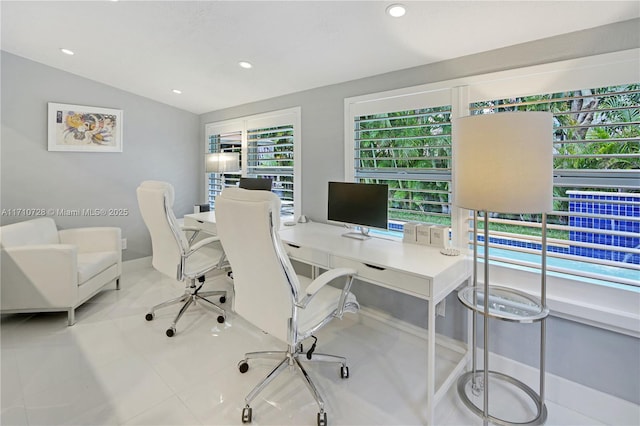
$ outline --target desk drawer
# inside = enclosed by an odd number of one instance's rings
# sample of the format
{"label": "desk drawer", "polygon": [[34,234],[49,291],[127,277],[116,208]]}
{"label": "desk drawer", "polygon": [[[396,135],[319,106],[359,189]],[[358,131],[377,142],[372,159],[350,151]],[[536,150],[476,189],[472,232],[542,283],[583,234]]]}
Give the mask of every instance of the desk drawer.
{"label": "desk drawer", "polygon": [[431,292],[431,284],[429,279],[405,273],[394,269],[382,268],[376,265],[367,264],[342,257],[333,256],[331,268],[343,267],[354,268],[357,272],[358,278],[363,280],[372,282],[388,288],[394,289],[401,292],[414,295],[422,298],[429,297]]}
{"label": "desk drawer", "polygon": [[289,243],[283,242],[286,251],[290,258],[314,265],[326,268],[328,267],[328,254],[324,252],[316,250],[311,249],[306,247],[302,247]]}

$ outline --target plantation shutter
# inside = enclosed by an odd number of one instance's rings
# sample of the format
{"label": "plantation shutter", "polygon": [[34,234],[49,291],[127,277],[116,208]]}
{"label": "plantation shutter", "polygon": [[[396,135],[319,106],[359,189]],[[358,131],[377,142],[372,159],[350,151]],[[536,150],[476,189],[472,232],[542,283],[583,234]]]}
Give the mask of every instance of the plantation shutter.
{"label": "plantation shutter", "polygon": [[389,185],[389,229],[402,230],[402,222],[413,221],[428,223],[438,223],[450,225],[451,139],[451,106],[433,107],[354,116],[354,176],[356,181],[367,183],[381,183]]}
{"label": "plantation shutter", "polygon": [[278,194],[282,201],[283,207],[288,204],[292,210],[294,195],[294,132],[293,123],[289,124],[271,127],[249,128],[247,134],[247,172],[249,176],[273,179],[273,191]]}
{"label": "plantation shutter", "polygon": [[[237,152],[240,156],[240,164],[242,164],[242,130],[226,132],[213,132],[208,135],[208,153],[229,152]],[[209,173],[208,182],[208,201],[210,208],[214,208],[215,197],[220,194],[225,187],[236,186],[239,180],[240,172],[234,173]]]}
{"label": "plantation shutter", "polygon": [[[640,272],[640,84],[633,84],[604,87],[477,102],[470,105],[471,114],[489,114],[507,111],[551,111],[554,115],[554,211],[548,214],[548,272],[577,276],[587,280],[605,281],[638,286]],[[540,238],[540,215],[514,215],[492,214],[489,219],[491,260],[535,269],[539,268]],[[485,218],[480,216],[478,228],[483,229]]]}

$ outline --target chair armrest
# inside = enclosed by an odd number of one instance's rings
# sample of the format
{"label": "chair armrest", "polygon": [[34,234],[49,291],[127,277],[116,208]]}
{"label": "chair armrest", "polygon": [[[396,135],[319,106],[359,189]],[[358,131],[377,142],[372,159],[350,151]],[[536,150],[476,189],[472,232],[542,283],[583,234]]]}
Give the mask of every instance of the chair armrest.
{"label": "chair armrest", "polygon": [[119,252],[122,250],[121,229],[117,227],[89,227],[85,228],[76,228],[61,230],[58,233],[60,242],[64,244],[72,244],[78,246],[78,253],[86,253],[102,251],[115,251]]}
{"label": "chair armrest", "polygon": [[[217,236],[211,236],[198,241],[190,247],[188,251],[182,254],[181,257],[180,263],[178,266],[178,271],[177,278],[180,282],[184,277],[184,273],[187,261],[189,257],[205,246],[220,241],[220,238]],[[224,266],[224,263],[226,259],[226,256],[223,250],[221,250],[221,255],[215,268],[220,269]]]}
{"label": "chair armrest", "polygon": [[335,268],[325,272],[319,276],[306,288],[306,294],[303,299],[295,304],[299,307],[304,309],[310,302],[320,289],[334,280],[341,277],[346,277],[345,284],[343,288],[339,303],[339,309],[341,313],[347,296],[349,292],[353,280],[353,276],[357,274],[357,270],[350,268]]}
{"label": "chair armrest", "polygon": [[181,230],[186,231],[184,232],[191,231],[196,232],[196,233],[201,231],[201,228],[196,227],[192,226],[183,226],[182,225]]}
{"label": "chair armrest", "polygon": [[180,228],[185,234],[185,236],[187,232],[193,232],[193,234],[192,235],[188,237],[188,243],[190,246],[202,230],[200,228],[191,226],[180,226]]}
{"label": "chair armrest", "polygon": [[212,243],[220,241],[220,238],[217,236],[211,236],[198,241],[190,247],[189,251],[184,255],[187,257],[192,253],[198,250],[204,246]]}
{"label": "chair armrest", "polygon": [[65,307],[72,306],[77,300],[78,279],[77,266],[77,247],[69,244],[45,244],[41,245],[21,246],[2,249],[2,309],[11,309],[12,305],[21,304],[20,308],[31,307],[26,305],[37,302],[33,300],[26,300],[25,294],[36,294],[41,301],[52,307]]}

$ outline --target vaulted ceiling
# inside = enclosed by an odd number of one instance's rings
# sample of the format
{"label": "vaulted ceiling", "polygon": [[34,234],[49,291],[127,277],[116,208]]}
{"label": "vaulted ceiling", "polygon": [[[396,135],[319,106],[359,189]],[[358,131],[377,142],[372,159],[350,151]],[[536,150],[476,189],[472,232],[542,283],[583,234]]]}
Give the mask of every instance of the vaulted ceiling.
{"label": "vaulted ceiling", "polygon": [[[97,1],[4,1],[0,2],[2,50],[198,114],[254,101],[444,60],[639,17],[640,1],[404,1],[407,14],[397,19],[384,13],[392,1]],[[254,67],[245,70],[238,65],[240,61],[249,61]],[[73,50],[72,56],[61,53],[62,48]]]}

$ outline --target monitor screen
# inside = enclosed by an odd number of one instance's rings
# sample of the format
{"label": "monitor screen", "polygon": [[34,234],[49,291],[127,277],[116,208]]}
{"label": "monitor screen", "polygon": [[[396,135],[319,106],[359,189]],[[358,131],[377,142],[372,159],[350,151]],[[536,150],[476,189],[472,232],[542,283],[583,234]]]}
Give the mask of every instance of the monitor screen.
{"label": "monitor screen", "polygon": [[239,183],[239,187],[242,188],[252,190],[262,190],[271,191],[272,187],[272,178],[255,178],[241,177]]}
{"label": "monitor screen", "polygon": [[343,223],[375,228],[387,229],[388,209],[388,185],[384,184],[374,184],[339,182],[329,182],[328,191],[328,220]]}

